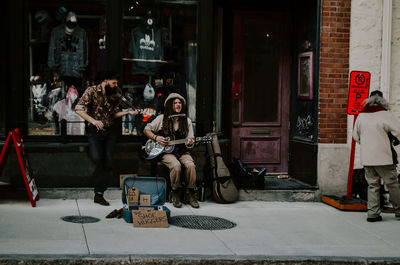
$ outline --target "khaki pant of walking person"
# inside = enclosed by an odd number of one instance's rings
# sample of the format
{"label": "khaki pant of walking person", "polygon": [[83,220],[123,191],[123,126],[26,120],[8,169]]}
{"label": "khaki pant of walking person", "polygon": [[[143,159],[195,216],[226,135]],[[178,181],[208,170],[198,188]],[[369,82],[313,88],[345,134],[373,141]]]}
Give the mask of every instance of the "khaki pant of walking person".
{"label": "khaki pant of walking person", "polygon": [[196,187],[196,171],[194,161],[190,154],[184,154],[180,156],[178,161],[176,156],[172,154],[165,154],[162,158],[162,163],[168,167],[170,171],[170,176],[171,186],[173,190],[175,190],[181,187],[181,182],[180,178],[182,169],[181,168],[181,163],[185,168],[185,172],[187,188],[192,189]]}
{"label": "khaki pant of walking person", "polygon": [[365,166],[365,177],[368,184],[368,218],[374,218],[380,216],[381,212],[380,205],[380,188],[381,186],[380,179],[381,177],[389,192],[389,199],[395,211],[396,215],[400,214],[400,189],[397,176],[398,176],[397,170],[395,165],[387,165],[383,166]]}

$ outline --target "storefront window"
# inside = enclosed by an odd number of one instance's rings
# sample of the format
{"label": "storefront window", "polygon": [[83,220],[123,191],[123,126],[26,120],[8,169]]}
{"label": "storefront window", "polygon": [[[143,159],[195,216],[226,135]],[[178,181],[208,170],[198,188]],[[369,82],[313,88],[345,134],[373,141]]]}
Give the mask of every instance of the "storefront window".
{"label": "storefront window", "polygon": [[124,5],[123,30],[123,93],[141,113],[135,116],[124,116],[122,124],[122,135],[142,135],[144,126],[159,114],[163,112],[164,101],[170,92],[177,92],[187,99],[188,106],[187,113],[195,125],[196,117],[195,108],[196,104],[197,56],[197,1],[142,1],[125,0]]}
{"label": "storefront window", "polygon": [[[29,2],[29,53],[30,73],[29,84],[28,135],[85,135],[85,122],[73,111],[74,105],[87,87],[100,83],[96,78],[106,70],[106,38],[105,3],[101,0],[82,0],[82,2],[37,0]],[[197,39],[197,1],[189,0],[155,0],[150,1],[140,0],[123,0],[123,38],[114,40],[123,47],[121,62],[123,69],[120,83],[123,93],[134,108],[139,109],[140,114],[134,117],[128,115],[123,117],[121,135],[142,135],[144,126],[162,112],[165,98],[172,92],[177,92],[187,99],[187,114],[195,125],[196,119]]]}
{"label": "storefront window", "polygon": [[29,1],[29,30],[30,78],[28,87],[30,96],[28,116],[28,135],[60,135],[64,132],[68,135],[85,135],[85,123],[72,109],[87,86],[95,83],[96,72],[99,71],[97,61],[105,60],[104,45],[101,41],[105,35],[105,9],[102,1],[84,1],[72,4],[68,1]]}
{"label": "storefront window", "polygon": [[0,117],[0,136],[4,136],[5,134],[5,121],[4,112],[3,112]]}

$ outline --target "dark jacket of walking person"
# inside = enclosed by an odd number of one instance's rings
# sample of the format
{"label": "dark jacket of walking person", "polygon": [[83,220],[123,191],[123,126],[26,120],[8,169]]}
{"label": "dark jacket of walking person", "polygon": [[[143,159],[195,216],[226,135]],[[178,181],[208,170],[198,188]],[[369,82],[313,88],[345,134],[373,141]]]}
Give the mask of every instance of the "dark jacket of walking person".
{"label": "dark jacket of walking person", "polygon": [[389,191],[390,201],[394,207],[396,217],[400,219],[400,192],[396,167],[396,161],[394,161],[394,150],[392,147],[392,141],[389,137],[390,134],[399,139],[400,135],[400,123],[397,119],[388,109],[388,105],[380,91],[373,91],[368,99],[366,99],[363,111],[359,114],[354,127],[353,133],[353,137],[356,142],[360,144],[360,151],[361,163],[365,169],[365,177],[368,184],[368,206],[367,221],[372,222],[381,221],[380,194],[381,178]]}

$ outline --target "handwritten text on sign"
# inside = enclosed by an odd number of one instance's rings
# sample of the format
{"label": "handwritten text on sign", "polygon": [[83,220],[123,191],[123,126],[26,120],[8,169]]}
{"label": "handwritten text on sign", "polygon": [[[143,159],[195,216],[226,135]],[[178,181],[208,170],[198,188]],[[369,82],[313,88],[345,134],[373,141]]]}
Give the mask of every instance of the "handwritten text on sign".
{"label": "handwritten text on sign", "polygon": [[165,228],[168,227],[168,221],[167,216],[165,211],[151,210],[132,210],[132,215],[133,223],[134,227],[161,227]]}
{"label": "handwritten text on sign", "polygon": [[349,90],[348,99],[348,105],[347,112],[349,115],[353,115],[357,114],[362,111],[364,105],[362,104],[366,98],[368,98],[369,94],[370,82],[370,73],[361,71],[352,71],[350,74]]}

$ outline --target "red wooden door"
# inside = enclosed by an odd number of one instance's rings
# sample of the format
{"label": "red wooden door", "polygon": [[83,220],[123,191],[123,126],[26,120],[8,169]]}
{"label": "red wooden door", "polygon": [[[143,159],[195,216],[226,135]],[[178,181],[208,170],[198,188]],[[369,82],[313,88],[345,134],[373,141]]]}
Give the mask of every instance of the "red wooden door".
{"label": "red wooden door", "polygon": [[289,43],[288,18],[285,14],[261,12],[237,11],[234,15],[233,71],[232,94],[233,101],[232,116],[232,156],[240,159],[246,164],[261,165],[267,168],[268,172],[287,172],[288,166],[289,109],[290,83],[289,63],[290,55]]}

